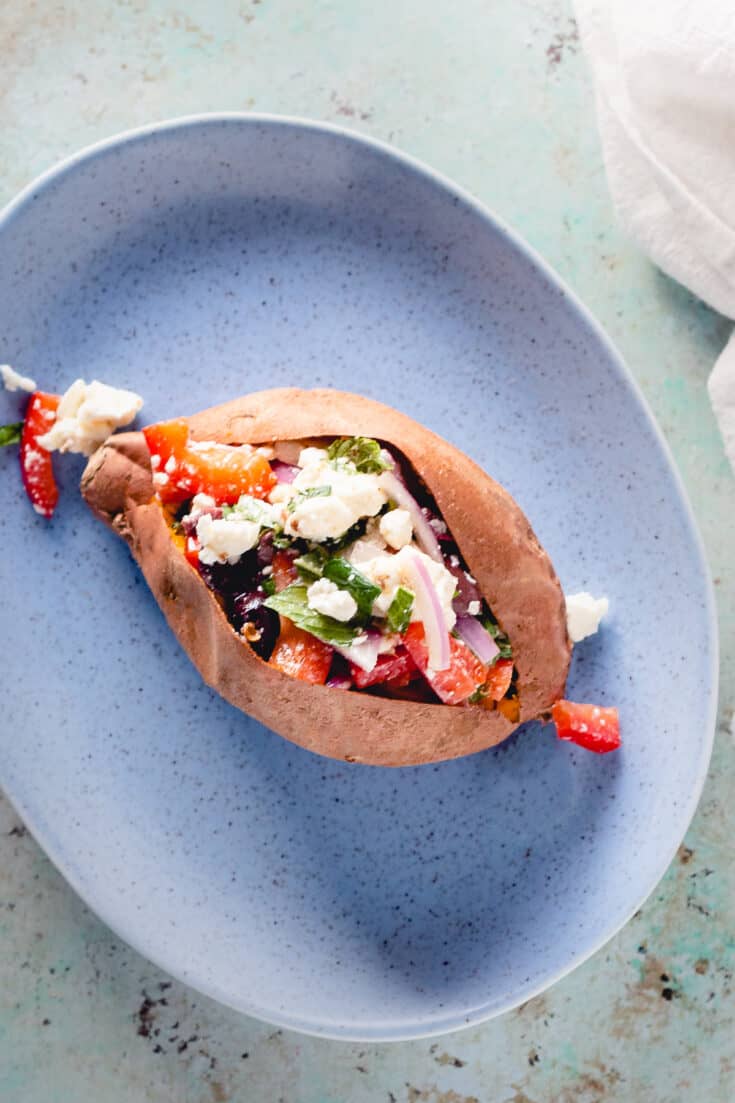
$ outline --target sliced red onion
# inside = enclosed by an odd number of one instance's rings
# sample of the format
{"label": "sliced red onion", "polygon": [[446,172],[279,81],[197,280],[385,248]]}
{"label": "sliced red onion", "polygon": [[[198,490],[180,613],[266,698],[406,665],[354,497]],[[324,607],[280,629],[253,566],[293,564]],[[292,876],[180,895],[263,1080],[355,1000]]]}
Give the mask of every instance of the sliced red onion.
{"label": "sliced red onion", "polygon": [[499,648],[492,636],[477,619],[471,616],[459,616],[455,625],[457,633],[476,655],[482,663],[487,664],[491,663],[499,652]]}
{"label": "sliced red onion", "polygon": [[424,626],[428,653],[428,665],[434,671],[446,670],[450,664],[449,633],[444,619],[444,615],[440,600],[425,563],[418,554],[412,554],[411,563],[415,596],[415,609]]}
{"label": "sliced red onion", "polygon": [[346,690],[352,689],[352,679],[346,675],[338,675],[331,677],[327,680],[326,685],[331,688]]}
{"label": "sliced red onion", "polygon": [[271,467],[279,483],[292,484],[299,473],[300,469],[296,466],[285,463],[279,460],[275,460],[271,462]]}
{"label": "sliced red onion", "polygon": [[379,480],[382,489],[397,506],[406,510],[410,514],[416,541],[421,550],[438,562],[444,562],[436,534],[423,514],[416,500],[396,474],[390,471],[382,472]]}
{"label": "sliced red onion", "polygon": [[382,639],[381,633],[376,630],[367,629],[351,645],[343,647],[335,646],[334,650],[345,659],[369,673],[375,668],[379,656]]}

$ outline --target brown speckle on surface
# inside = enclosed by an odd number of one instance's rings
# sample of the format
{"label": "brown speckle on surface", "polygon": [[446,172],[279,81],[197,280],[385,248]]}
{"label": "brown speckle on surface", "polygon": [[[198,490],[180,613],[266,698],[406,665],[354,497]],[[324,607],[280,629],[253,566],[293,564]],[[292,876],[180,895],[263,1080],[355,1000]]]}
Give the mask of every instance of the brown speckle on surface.
{"label": "brown speckle on surface", "polygon": [[358,118],[363,121],[371,120],[372,116],[372,110],[364,110],[356,107],[346,99],[341,97],[334,91],[330,95],[330,100],[336,107],[336,114],[349,118]]}
{"label": "brown speckle on surface", "polygon": [[434,1058],[437,1064],[444,1066],[448,1066],[457,1068],[461,1068],[465,1066],[466,1062],[445,1052],[443,1052]]}
{"label": "brown speckle on surface", "polygon": [[701,975],[707,974],[709,967],[709,963],[708,959],[701,958],[697,960],[694,966],[695,972]]}
{"label": "brown speckle on surface", "polygon": [[555,68],[563,61],[566,52],[577,54],[579,42],[579,32],[576,20],[570,17],[567,22],[567,29],[557,32],[552,39],[546,49],[546,55],[550,68]]}
{"label": "brown speckle on surface", "polygon": [[27,833],[27,828],[22,824],[18,824],[13,827],[8,833],[8,837],[15,837],[20,838],[24,837]]}
{"label": "brown speckle on surface", "polygon": [[693,856],[694,852],[692,849],[682,844],[677,851],[677,857],[681,864],[688,864]]}
{"label": "brown speckle on surface", "polygon": [[426,1089],[419,1089],[407,1083],[407,1103],[481,1103],[476,1096],[469,1096],[461,1095],[451,1089],[447,1091],[440,1091],[437,1087],[433,1086]]}

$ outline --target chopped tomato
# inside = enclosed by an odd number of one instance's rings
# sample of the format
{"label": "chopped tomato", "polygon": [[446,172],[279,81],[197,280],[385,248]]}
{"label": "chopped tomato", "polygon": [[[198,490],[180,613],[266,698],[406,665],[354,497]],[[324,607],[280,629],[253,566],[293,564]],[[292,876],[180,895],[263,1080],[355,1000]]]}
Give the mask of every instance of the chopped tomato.
{"label": "chopped tomato", "polygon": [[514,665],[512,659],[500,659],[488,670],[485,684],[487,691],[484,701],[488,707],[494,707],[495,703],[503,699],[510,688]]}
{"label": "chopped tomato", "polygon": [[429,671],[428,662],[428,650],[425,639],[424,626],[419,622],[412,622],[403,638],[403,642],[414,662],[436,694],[446,704],[459,704],[467,700],[486,680],[486,668],[466,644],[450,635],[450,664],[447,669],[439,671]]}
{"label": "chopped tomato", "polygon": [[155,486],[162,503],[182,502],[198,493],[209,494],[220,504],[234,504],[243,493],[264,499],[277,480],[267,459],[251,445],[231,445],[190,440],[188,425],[185,419],[177,419],[147,427],[143,431],[150,452]]}
{"label": "chopped tomato", "polygon": [[392,688],[399,688],[408,684],[412,675],[416,670],[416,665],[406,649],[401,649],[394,655],[380,655],[374,668],[370,672],[350,663],[350,673],[356,687],[360,689],[382,683],[389,683]]}
{"label": "chopped tomato", "polygon": [[607,753],[621,746],[618,709],[611,707],[606,708],[590,704],[581,704],[561,699],[552,706],[552,718],[556,726],[558,736],[561,740],[570,741],[586,749],[599,753]]}
{"label": "chopped tomato", "polygon": [[272,564],[272,576],[275,586],[277,592],[280,592],[288,586],[298,578],[298,572],[294,564],[294,559],[298,556],[283,550],[279,550],[274,553]]}
{"label": "chopped tomato", "polygon": [[328,678],[333,656],[332,648],[307,632],[300,629],[287,619],[282,617],[280,634],[268,663],[286,674],[297,679],[314,684],[324,684]]}
{"label": "chopped tomato", "polygon": [[26,411],[21,438],[19,454],[22,478],[26,492],[36,512],[48,519],[53,514],[59,495],[53,472],[51,453],[38,444],[38,438],[48,432],[56,418],[56,413],[60,400],[59,396],[37,391],[31,395]]}

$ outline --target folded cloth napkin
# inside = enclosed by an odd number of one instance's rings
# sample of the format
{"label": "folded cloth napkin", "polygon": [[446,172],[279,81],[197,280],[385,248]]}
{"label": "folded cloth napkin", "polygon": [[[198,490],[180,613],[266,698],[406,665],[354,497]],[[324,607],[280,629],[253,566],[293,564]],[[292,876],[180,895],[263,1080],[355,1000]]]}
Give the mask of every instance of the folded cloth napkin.
{"label": "folded cloth napkin", "polygon": [[[593,75],[604,160],[611,192],[622,226],[659,267],[721,313],[735,320],[735,4],[730,0],[575,0],[581,38]],[[708,388],[730,462],[735,471],[735,337],[731,339],[712,371]]]}

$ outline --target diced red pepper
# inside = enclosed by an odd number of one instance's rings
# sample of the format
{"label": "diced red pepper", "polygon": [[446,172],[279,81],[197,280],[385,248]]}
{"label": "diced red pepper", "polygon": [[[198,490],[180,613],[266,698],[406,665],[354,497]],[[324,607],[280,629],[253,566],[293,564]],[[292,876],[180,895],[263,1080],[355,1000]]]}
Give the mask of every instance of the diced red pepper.
{"label": "diced red pepper", "polygon": [[21,438],[19,453],[22,478],[26,492],[36,512],[48,519],[53,514],[59,495],[53,471],[51,453],[38,444],[38,438],[48,432],[56,418],[56,413],[60,400],[60,396],[37,391],[31,395],[26,411]]}
{"label": "diced red pepper", "polygon": [[417,668],[410,654],[402,648],[392,655],[385,654],[379,656],[375,667],[370,672],[350,663],[350,673],[356,687],[362,689],[372,685],[384,683],[389,683],[392,688],[399,688],[408,684]]}
{"label": "diced red pepper", "polygon": [[281,617],[281,630],[269,663],[285,674],[297,679],[314,684],[324,684],[328,677],[332,662],[333,654],[332,648],[307,632],[297,627],[286,618]]}
{"label": "diced red pepper", "polygon": [[243,493],[260,498],[265,498],[277,480],[267,459],[252,446],[190,441],[188,423],[184,418],[145,427],[143,431],[150,452],[155,486],[161,501],[167,503],[183,502],[198,493],[211,495],[218,504],[234,504]]}
{"label": "diced red pepper", "polygon": [[428,659],[428,649],[426,644],[424,628],[421,622],[412,622],[402,640],[414,662],[431,687],[443,702],[449,704],[460,704],[467,700],[485,681],[487,672],[486,668],[466,644],[451,635],[449,639],[450,649],[450,665],[446,670],[429,672]]}
{"label": "diced red pepper", "polygon": [[487,693],[483,700],[487,707],[494,707],[495,703],[503,699],[510,688],[514,666],[513,659],[500,659],[488,670],[485,685],[487,689]]}
{"label": "diced red pepper", "polygon": [[553,705],[551,711],[559,739],[572,742],[584,748],[597,753],[606,753],[616,749],[621,745],[618,710],[613,707],[602,707],[591,704],[582,704],[560,699]]}

